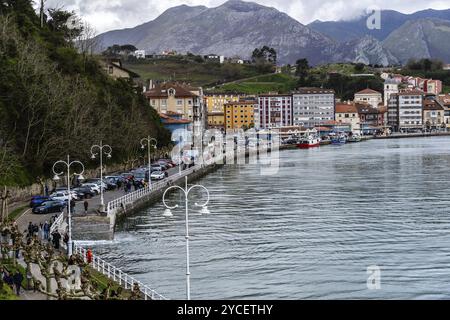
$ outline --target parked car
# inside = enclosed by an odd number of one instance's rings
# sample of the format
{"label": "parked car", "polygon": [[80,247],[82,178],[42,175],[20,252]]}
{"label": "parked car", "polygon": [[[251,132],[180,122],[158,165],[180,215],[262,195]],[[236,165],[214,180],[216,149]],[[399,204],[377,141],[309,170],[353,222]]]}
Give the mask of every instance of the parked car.
{"label": "parked car", "polygon": [[44,214],[61,212],[67,207],[67,203],[64,201],[54,200],[50,200],[52,201],[47,201],[42,203],[41,205],[37,206],[32,209],[32,212],[36,214]]}
{"label": "parked car", "polygon": [[87,187],[78,187],[73,189],[76,192],[81,196],[80,199],[88,199],[94,197],[96,194],[91,188]]}
{"label": "parked car", "polygon": [[151,179],[154,180],[161,180],[165,178],[166,176],[164,172],[160,171],[156,171],[151,173]]}
{"label": "parked car", "polygon": [[160,160],[162,159],[158,160],[154,163],[159,164],[164,167],[165,167],[166,170],[172,167],[172,165],[168,162],[164,160]]}
{"label": "parked car", "polygon": [[50,197],[54,200],[64,201],[68,201],[69,199],[68,193],[60,192],[56,192],[50,195]]}
{"label": "parked car", "polygon": [[48,196],[33,196],[30,201],[30,207],[33,208],[40,205],[44,202],[51,200],[52,200],[52,198]]}
{"label": "parked car", "polygon": [[[57,192],[67,193],[67,186],[60,186],[62,187],[58,187],[54,189],[54,193]],[[74,200],[79,200],[79,196],[71,187],[71,194]]]}
{"label": "parked car", "polygon": [[151,170],[152,172],[157,171],[165,171],[165,168],[159,164],[152,164],[151,166]]}
{"label": "parked car", "polygon": [[96,178],[93,179],[89,179],[84,182],[84,184],[88,183],[92,183],[98,185],[99,188],[102,187],[104,192],[108,188],[107,184],[103,181],[100,180],[102,179]]}
{"label": "parked car", "polygon": [[80,186],[85,187],[89,187],[91,190],[92,191],[96,193],[97,195],[100,194],[100,186],[94,183],[84,183]]}

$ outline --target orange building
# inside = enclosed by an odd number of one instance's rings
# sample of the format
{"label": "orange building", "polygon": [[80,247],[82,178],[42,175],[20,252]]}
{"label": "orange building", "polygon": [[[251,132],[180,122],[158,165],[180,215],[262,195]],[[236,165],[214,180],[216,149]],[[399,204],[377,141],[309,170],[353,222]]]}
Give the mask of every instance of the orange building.
{"label": "orange building", "polygon": [[257,108],[257,104],[256,100],[242,100],[238,102],[231,102],[224,104],[224,122],[226,130],[241,129],[248,129],[254,127],[255,123],[255,119],[254,116],[255,112],[255,108]]}

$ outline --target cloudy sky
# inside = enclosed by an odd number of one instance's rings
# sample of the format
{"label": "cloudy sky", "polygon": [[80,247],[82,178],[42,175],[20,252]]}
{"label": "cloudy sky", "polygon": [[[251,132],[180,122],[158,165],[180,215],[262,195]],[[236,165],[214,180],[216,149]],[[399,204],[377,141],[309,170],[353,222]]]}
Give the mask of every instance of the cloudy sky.
{"label": "cloudy sky", "polygon": [[[213,7],[221,5],[227,0],[47,0],[47,7],[62,7],[67,10],[74,10],[93,26],[98,33],[116,29],[135,26],[154,19],[168,8],[182,4],[193,5],[204,5],[208,7]],[[333,0],[252,0],[260,4],[274,7],[305,24],[309,23],[317,19],[322,20],[347,20],[358,16],[369,7],[375,5],[383,9],[391,9],[407,13],[411,13],[419,10],[431,8],[436,9],[450,9],[450,0]]]}

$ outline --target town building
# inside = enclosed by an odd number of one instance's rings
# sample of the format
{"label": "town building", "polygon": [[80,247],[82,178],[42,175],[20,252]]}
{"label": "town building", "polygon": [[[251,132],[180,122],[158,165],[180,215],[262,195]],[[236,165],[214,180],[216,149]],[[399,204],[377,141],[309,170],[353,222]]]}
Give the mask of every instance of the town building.
{"label": "town building", "polygon": [[426,98],[428,99],[424,99],[423,108],[423,121],[425,129],[429,130],[436,129],[441,129],[443,125],[446,129],[444,107],[441,103],[439,99],[432,99]]}
{"label": "town building", "polygon": [[293,114],[293,125],[298,126],[312,127],[319,126],[328,121],[334,121],[335,117],[335,94],[334,90],[318,88],[300,88],[292,94]]}
{"label": "town building", "polygon": [[439,95],[438,98],[440,102],[444,109],[444,121],[446,125],[447,129],[450,129],[450,94],[442,94],[444,95]]}
{"label": "town building", "polygon": [[214,112],[208,112],[208,128],[211,128],[220,129],[224,128],[224,112],[216,111],[212,111]]}
{"label": "town building", "polygon": [[144,50],[137,50],[134,52],[134,56],[138,59],[145,59],[146,57],[146,51]]}
{"label": "town building", "polygon": [[203,89],[200,87],[192,87],[186,84],[174,82],[167,82],[154,85],[144,94],[148,100],[150,105],[160,114],[176,113],[180,115],[182,119],[193,121],[193,129],[195,132],[199,132],[205,128],[207,121],[207,113],[203,101]]}
{"label": "town building", "polygon": [[389,78],[390,79],[386,79],[384,85],[384,106],[387,107],[389,100],[391,94],[395,94],[399,92],[399,83],[396,81]]}
{"label": "town building", "polygon": [[442,81],[438,80],[426,79],[423,84],[423,87],[421,88],[425,93],[430,94],[438,95],[442,93],[442,89],[443,89],[442,85]]}
{"label": "town building", "polygon": [[355,106],[357,110],[359,118],[360,126],[360,131],[362,135],[369,135],[374,134],[378,132],[383,132],[385,127],[385,118],[387,109],[380,103],[379,107],[375,109],[372,105],[366,104],[356,103]]}
{"label": "town building", "polygon": [[259,115],[259,124],[258,128],[265,129],[269,128],[273,128],[288,127],[293,125],[292,100],[292,95],[268,94],[266,95],[259,95],[258,100],[257,110],[256,111]]}
{"label": "town building", "polygon": [[377,91],[368,88],[358,92],[354,95],[354,101],[357,102],[367,103],[371,105],[372,107],[377,108],[379,104],[383,102],[383,98],[381,93]]}
{"label": "town building", "polygon": [[192,130],[192,121],[186,119],[182,119],[182,118],[181,114],[176,113],[172,112],[167,112],[166,114],[160,113],[159,115],[162,123],[165,128],[172,132],[179,129]]}
{"label": "town building", "polygon": [[244,100],[241,100],[237,102],[229,102],[224,105],[224,121],[226,130],[249,129],[255,126],[254,117],[255,109],[257,109],[257,101],[253,99],[248,99]]}
{"label": "town building", "polygon": [[204,60],[206,60],[208,62],[213,62],[223,64],[225,60],[225,58],[226,57],[213,54],[209,54],[211,55],[207,55],[203,56]]}
{"label": "town building", "polygon": [[360,123],[360,119],[358,114],[358,110],[355,105],[354,103],[338,103],[336,104],[335,115],[335,119],[337,122],[349,124],[351,125],[351,131],[356,133],[360,133],[361,132]]}
{"label": "town building", "polygon": [[122,62],[120,59],[103,59],[105,60],[100,60],[100,65],[106,74],[114,79],[135,79],[140,77],[139,75],[123,67]]}
{"label": "town building", "polygon": [[405,132],[418,130],[423,128],[423,92],[418,90],[409,90],[390,95],[388,107],[388,124],[394,132]]}

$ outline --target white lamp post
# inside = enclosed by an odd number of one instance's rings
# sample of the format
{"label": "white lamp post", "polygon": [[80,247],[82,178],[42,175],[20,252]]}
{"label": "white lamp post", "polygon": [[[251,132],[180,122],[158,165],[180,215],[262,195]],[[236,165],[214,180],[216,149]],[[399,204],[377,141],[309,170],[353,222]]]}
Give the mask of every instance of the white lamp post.
{"label": "white lamp post", "polygon": [[78,179],[83,180],[85,179],[82,175],[84,172],[84,165],[79,161],[74,161],[70,162],[70,157],[68,154],[67,158],[67,162],[62,160],[58,161],[54,164],[52,169],[54,174],[55,174],[54,179],[56,181],[60,180],[59,176],[63,175],[65,171],[57,172],[55,167],[60,164],[67,167],[67,179],[68,201],[68,229],[69,227],[68,234],[69,238],[68,243],[68,256],[70,257],[72,254],[72,238],[71,215],[71,202],[70,179],[71,176],[70,171],[71,166],[76,165],[80,165],[82,169],[80,173],[74,173],[74,175],[78,175]]}
{"label": "white lamp post", "polygon": [[210,213],[207,207],[210,198],[208,189],[201,185],[194,185],[188,188],[188,179],[189,178],[185,177],[185,188],[178,186],[172,186],[165,190],[163,197],[163,203],[166,209],[163,215],[171,218],[172,214],[171,210],[177,208],[179,205],[170,206],[166,203],[165,198],[168,191],[176,189],[182,191],[185,197],[185,211],[186,245],[186,290],[187,300],[190,300],[190,271],[189,267],[190,263],[189,252],[189,217],[188,219],[189,202],[188,198],[189,194],[193,189],[198,188],[205,190],[207,195],[207,200],[202,204],[195,203],[195,206],[202,208],[200,212],[203,214],[208,214]]}
{"label": "white lamp post", "polygon": [[[104,200],[103,185],[103,155],[107,155],[107,158],[111,158],[112,148],[108,145],[103,145],[102,141],[100,141],[100,145],[93,145],[90,150],[92,159],[96,159],[96,155],[100,155],[100,172],[101,186],[100,184],[101,199],[100,212],[104,212],[105,210]],[[97,150],[98,148],[98,153],[94,152],[96,148]]]}
{"label": "white lamp post", "polygon": [[141,139],[140,144],[141,142],[141,149],[145,149],[146,146],[145,145],[147,142],[148,156],[148,178],[149,188],[151,188],[151,156],[150,151],[151,153],[151,147],[157,148],[157,140],[149,136],[146,138]]}

